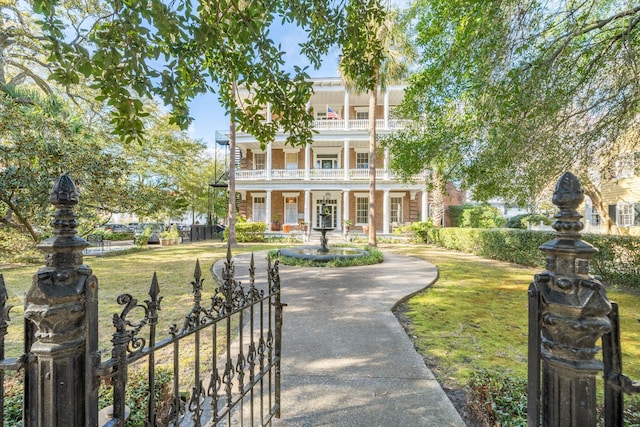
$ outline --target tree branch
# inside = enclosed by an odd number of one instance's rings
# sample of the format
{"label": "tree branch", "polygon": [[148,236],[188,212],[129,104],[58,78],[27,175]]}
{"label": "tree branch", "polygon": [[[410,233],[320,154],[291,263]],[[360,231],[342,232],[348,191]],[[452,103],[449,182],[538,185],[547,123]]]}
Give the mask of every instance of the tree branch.
{"label": "tree branch", "polygon": [[23,65],[7,59],[6,58],[5,63],[13,66],[20,69],[32,79],[47,95],[52,95],[53,93],[52,89],[45,81]]}

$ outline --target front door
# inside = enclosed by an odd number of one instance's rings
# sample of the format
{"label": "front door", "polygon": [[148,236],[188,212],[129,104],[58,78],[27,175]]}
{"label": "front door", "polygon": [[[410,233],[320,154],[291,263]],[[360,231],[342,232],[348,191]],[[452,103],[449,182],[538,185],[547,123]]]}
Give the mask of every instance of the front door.
{"label": "front door", "polygon": [[314,223],[316,228],[323,226],[329,228],[337,228],[337,200],[331,199],[327,201],[325,207],[325,211],[328,215],[326,217],[324,226],[321,222],[322,217],[320,215],[322,207],[322,203],[320,199],[316,201],[316,213]]}

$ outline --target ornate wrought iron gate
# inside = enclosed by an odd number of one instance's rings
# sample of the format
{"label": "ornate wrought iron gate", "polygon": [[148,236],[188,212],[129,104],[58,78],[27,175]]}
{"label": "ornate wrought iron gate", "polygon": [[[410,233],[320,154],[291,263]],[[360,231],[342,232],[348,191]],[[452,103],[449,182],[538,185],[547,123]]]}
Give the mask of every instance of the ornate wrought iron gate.
{"label": "ornate wrought iron gate", "polygon": [[[8,369],[24,371],[24,426],[124,426],[130,414],[125,402],[131,365],[144,369],[143,381],[148,392],[142,421],[132,422],[127,425],[167,426],[190,425],[270,425],[272,418],[280,416],[280,373],[282,317],[278,264],[268,261],[266,281],[256,280],[254,259],[252,255],[247,285],[235,279],[235,269],[229,246],[222,273],[210,295],[205,297],[203,275],[198,261],[193,275],[191,306],[181,325],[173,324],[165,335],[157,331],[163,297],[155,273],[152,279],[147,298],[142,303],[133,295],[124,292],[116,300],[122,307],[121,313],[113,315],[113,327],[111,357],[103,362],[98,347],[98,280],[83,262],[82,251],[88,244],[76,236],[77,223],[73,207],[79,200],[72,179],[64,175],[55,183],[50,199],[56,207],[53,220],[54,236],[38,246],[47,253],[47,266],[39,270],[27,295],[25,307],[25,354],[17,359],[4,359],[4,344],[9,310],[3,278],[0,274],[0,386],[4,393],[3,374]],[[100,411],[98,394],[100,390],[113,405]],[[5,408],[1,400],[0,411]],[[0,425],[4,425],[1,412]]]}

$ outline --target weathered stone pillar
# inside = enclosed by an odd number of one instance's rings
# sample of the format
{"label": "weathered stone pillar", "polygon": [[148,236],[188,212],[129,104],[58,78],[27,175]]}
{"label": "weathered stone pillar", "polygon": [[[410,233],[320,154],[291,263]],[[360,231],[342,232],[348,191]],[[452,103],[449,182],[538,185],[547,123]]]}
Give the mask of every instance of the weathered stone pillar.
{"label": "weathered stone pillar", "polygon": [[558,180],[552,201],[559,208],[553,228],[557,231],[556,238],[539,247],[546,253],[546,271],[535,276],[535,285],[540,295],[540,312],[542,375],[542,425],[547,426],[563,426],[587,427],[596,426],[596,376],[602,369],[602,363],[594,358],[600,349],[595,344],[611,327],[607,315],[611,309],[611,305],[599,280],[588,274],[589,260],[597,251],[594,247],[580,239],[580,231],[583,227],[581,216],[576,210],[584,200],[583,191],[577,178],[568,171]]}
{"label": "weathered stone pillar", "polygon": [[78,426],[84,426],[88,409],[85,403],[86,395],[92,387],[92,378],[87,378],[86,343],[86,292],[87,286],[97,292],[97,280],[89,267],[83,265],[82,250],[88,246],[85,240],[77,236],[77,219],[72,207],[78,203],[78,194],[75,185],[69,176],[63,174],[56,182],[50,194],[51,203],[56,207],[51,224],[55,235],[39,244],[38,248],[45,252],[46,265],[33,276],[33,284],[26,297],[25,318],[32,324],[26,329],[32,331],[30,352],[36,357],[36,361],[30,365],[27,372],[29,388],[25,403],[26,426]]}

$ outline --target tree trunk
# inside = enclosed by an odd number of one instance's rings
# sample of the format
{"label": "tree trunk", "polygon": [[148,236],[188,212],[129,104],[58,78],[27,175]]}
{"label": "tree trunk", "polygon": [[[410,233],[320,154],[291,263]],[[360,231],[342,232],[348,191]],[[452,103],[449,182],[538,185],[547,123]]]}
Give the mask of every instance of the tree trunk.
{"label": "tree trunk", "polygon": [[584,194],[590,198],[592,202],[592,204],[597,210],[601,218],[602,225],[604,226],[607,234],[611,234],[612,229],[614,224],[614,220],[609,216],[608,207],[604,203],[601,193],[596,187],[589,179],[585,177],[580,178],[584,192]]}
{"label": "tree trunk", "polygon": [[373,247],[377,246],[376,231],[376,214],[375,210],[376,194],[376,167],[375,163],[376,153],[376,121],[377,117],[376,113],[377,95],[377,87],[375,87],[369,91],[369,125],[369,245]]}
{"label": "tree trunk", "polygon": [[26,228],[27,231],[35,243],[39,242],[39,236],[35,232],[35,231],[27,219],[23,216],[19,212],[17,207],[12,200],[4,200],[8,207],[10,212],[17,218],[19,224]]}
{"label": "tree trunk", "polygon": [[[236,131],[235,116],[232,112],[230,116],[229,147],[230,154],[229,163],[229,182],[228,189],[229,193],[228,212],[228,241],[231,246],[237,246],[237,241],[235,228],[236,218],[236,205],[235,182],[235,166],[236,144]],[[235,97],[236,84],[234,83],[232,87]]]}
{"label": "tree trunk", "polygon": [[431,184],[432,186],[430,195],[432,200],[431,204],[434,208],[429,212],[429,216],[432,220],[434,226],[439,227],[444,227],[444,210],[445,184],[442,175],[434,168],[431,175]]}

